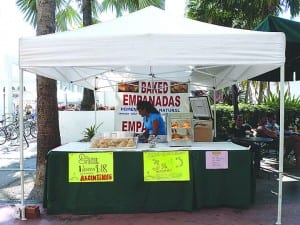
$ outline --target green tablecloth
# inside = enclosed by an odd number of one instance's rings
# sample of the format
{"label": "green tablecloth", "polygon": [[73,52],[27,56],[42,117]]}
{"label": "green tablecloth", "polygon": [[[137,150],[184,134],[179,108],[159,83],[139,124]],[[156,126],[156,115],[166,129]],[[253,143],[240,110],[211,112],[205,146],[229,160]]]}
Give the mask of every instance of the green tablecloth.
{"label": "green tablecloth", "polygon": [[241,208],[248,207],[251,203],[255,191],[252,177],[251,152],[247,150],[242,150],[228,151],[229,168],[225,169],[209,170],[205,169],[205,151],[201,150],[189,150],[190,164],[190,181],[162,182],[143,182],[143,152],[114,152],[114,182],[108,183],[68,183],[68,157],[69,151],[50,151],[47,156],[46,180],[45,185],[44,202],[44,206],[49,214],[69,213],[82,214],[111,213],[125,213],[148,212],[173,211],[189,211],[205,207],[212,207],[225,206]]}

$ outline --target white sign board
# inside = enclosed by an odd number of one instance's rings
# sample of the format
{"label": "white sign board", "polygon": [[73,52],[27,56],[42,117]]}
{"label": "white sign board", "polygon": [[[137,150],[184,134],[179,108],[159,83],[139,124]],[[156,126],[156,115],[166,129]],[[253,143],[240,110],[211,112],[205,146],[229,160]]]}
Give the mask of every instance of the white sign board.
{"label": "white sign board", "polygon": [[136,106],[137,102],[145,100],[151,102],[157,109],[165,120],[167,113],[178,113],[189,112],[189,84],[177,82],[161,80],[156,81],[139,81],[128,83],[118,83],[118,89],[116,94],[117,104],[115,112],[115,130],[120,131],[143,132],[144,128],[141,116],[137,113]]}

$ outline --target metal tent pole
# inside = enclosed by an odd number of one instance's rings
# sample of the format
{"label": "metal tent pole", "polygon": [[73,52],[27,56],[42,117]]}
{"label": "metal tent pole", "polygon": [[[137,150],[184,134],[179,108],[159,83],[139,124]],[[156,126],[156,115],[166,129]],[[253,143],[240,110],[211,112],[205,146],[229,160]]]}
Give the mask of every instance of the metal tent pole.
{"label": "metal tent pole", "polygon": [[25,213],[24,194],[24,147],[23,143],[24,139],[23,134],[24,134],[23,119],[23,71],[24,70],[20,69],[19,76],[19,101],[19,106],[18,110],[19,116],[18,114],[19,120],[19,129],[20,135],[19,133],[20,149],[20,169],[21,189],[21,204],[20,213],[21,211],[20,219],[22,220],[26,220]]}
{"label": "metal tent pole", "polygon": [[283,169],[284,149],[284,80],[285,68],[283,64],[280,68],[280,131],[279,150],[279,170],[278,189],[278,211],[276,225],[281,225],[282,209],[282,187]]}

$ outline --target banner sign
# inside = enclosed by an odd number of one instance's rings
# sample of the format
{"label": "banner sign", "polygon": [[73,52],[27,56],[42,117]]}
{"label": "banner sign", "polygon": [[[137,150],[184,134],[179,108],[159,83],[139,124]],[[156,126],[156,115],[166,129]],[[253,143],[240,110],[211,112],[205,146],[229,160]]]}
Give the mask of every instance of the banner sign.
{"label": "banner sign", "polygon": [[144,181],[190,181],[189,156],[189,151],[165,151],[163,152],[143,152],[144,168]]}
{"label": "banner sign", "polygon": [[69,165],[69,181],[70,183],[74,182],[78,182],[82,183],[87,182],[114,182],[113,159],[113,152],[89,152],[85,153],[68,153]]}
{"label": "banner sign", "polygon": [[115,112],[115,120],[116,118],[115,127],[115,131],[126,131],[143,132],[144,128],[141,116],[137,113],[136,106],[137,102],[147,100],[145,101],[149,101],[156,107],[163,117],[165,119],[167,113],[177,113],[188,112],[190,111],[189,104],[189,83],[174,82],[172,81],[154,80],[156,81],[139,81],[127,83],[118,83],[118,90],[116,94],[117,104]]}
{"label": "banner sign", "polygon": [[206,151],[206,169],[228,169],[228,151]]}

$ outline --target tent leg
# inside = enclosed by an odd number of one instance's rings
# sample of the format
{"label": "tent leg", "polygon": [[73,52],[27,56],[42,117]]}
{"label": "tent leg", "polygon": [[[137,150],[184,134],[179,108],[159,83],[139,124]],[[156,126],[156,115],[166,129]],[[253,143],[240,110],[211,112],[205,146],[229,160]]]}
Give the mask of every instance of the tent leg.
{"label": "tent leg", "polygon": [[22,220],[26,220],[25,213],[24,194],[24,145],[23,140],[24,142],[24,135],[23,137],[24,132],[23,119],[23,71],[24,70],[20,69],[19,76],[19,82],[20,86],[19,93],[19,118],[19,127],[20,135],[19,133],[20,147],[20,169],[21,189],[21,205],[19,211],[20,209],[20,219]]}
{"label": "tent leg", "polygon": [[214,133],[213,135],[215,139],[217,135],[216,122],[216,87],[215,89],[216,85],[216,77],[214,80],[214,87],[213,91],[214,99],[214,113],[213,117],[214,127]]}
{"label": "tent leg", "polygon": [[283,64],[280,68],[280,124],[281,130],[280,128],[279,156],[279,171],[278,190],[278,213],[277,218],[276,225],[281,225],[282,209],[282,187],[283,169],[284,149],[284,101],[284,74],[285,74],[284,70],[284,66]]}

